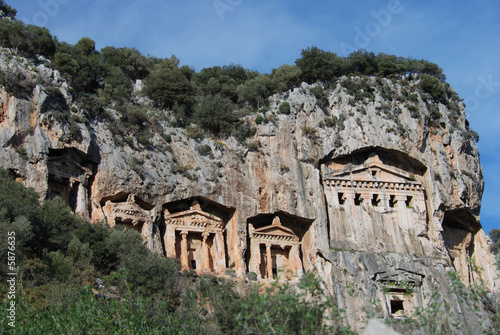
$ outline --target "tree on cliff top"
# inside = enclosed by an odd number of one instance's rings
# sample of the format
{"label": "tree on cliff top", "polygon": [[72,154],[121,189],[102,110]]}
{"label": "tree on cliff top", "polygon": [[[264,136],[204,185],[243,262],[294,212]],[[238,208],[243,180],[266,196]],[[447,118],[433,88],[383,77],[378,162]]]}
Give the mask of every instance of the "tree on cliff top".
{"label": "tree on cliff top", "polygon": [[3,12],[2,17],[8,17],[14,20],[17,13],[17,10],[8,5],[2,0],[0,2],[0,10]]}
{"label": "tree on cliff top", "polygon": [[491,239],[492,239],[493,244],[491,248],[491,251],[495,254],[499,254],[500,252],[500,229],[492,229],[489,234]]}

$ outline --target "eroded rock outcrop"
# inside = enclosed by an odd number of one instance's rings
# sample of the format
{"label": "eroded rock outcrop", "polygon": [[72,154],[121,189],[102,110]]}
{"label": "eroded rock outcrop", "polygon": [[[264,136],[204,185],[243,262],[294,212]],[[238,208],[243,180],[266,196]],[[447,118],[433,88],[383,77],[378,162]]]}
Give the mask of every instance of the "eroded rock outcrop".
{"label": "eroded rock outcrop", "polygon": [[[230,137],[223,142],[210,139],[196,140],[187,136],[185,129],[168,127],[166,122],[153,135],[150,146],[117,141],[106,121],[79,122],[71,128],[64,121],[53,118],[46,86],[56,87],[77,119],[82,112],[67,93],[67,86],[55,70],[20,59],[7,59],[4,53],[1,64],[33,78],[38,83],[26,97],[15,97],[1,90],[0,166],[9,170],[24,184],[35,188],[43,198],[60,195],[71,205],[74,211],[95,222],[139,230],[148,248],[154,252],[178,259],[184,268],[219,274],[232,274],[236,277],[269,280],[299,277],[303,271],[317,271],[328,290],[347,311],[350,323],[355,329],[363,323],[371,306],[384,316],[408,315],[418,307],[425,307],[438,291],[452,307],[451,313],[474,329],[481,326],[483,310],[479,315],[456,296],[447,273],[456,273],[465,285],[480,284],[497,293],[499,284],[489,239],[481,228],[479,218],[480,202],[484,184],[476,144],[467,134],[464,107],[459,103],[452,109],[442,104],[434,104],[432,113],[420,94],[411,109],[404,101],[383,97],[376,87],[389,87],[394,95],[402,95],[402,85],[383,78],[381,84],[372,77],[376,99],[355,102],[339,82],[336,87],[327,90],[328,106],[321,109],[310,90],[316,85],[303,84],[293,90],[272,96],[266,124],[255,124],[255,115],[247,116],[247,121],[256,127],[252,150]],[[286,101],[292,106],[290,115],[278,114],[280,104]],[[417,80],[406,82],[410,87],[417,88]],[[209,153],[198,150],[200,146],[210,147]]]}

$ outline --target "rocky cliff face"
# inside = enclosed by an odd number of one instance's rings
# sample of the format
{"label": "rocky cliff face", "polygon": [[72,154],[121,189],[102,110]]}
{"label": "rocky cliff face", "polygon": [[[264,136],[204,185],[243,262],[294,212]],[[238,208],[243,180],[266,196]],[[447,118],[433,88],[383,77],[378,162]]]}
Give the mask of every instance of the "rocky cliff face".
{"label": "rocky cliff face", "polygon": [[[145,146],[132,139],[125,141],[111,131],[112,123],[105,120],[84,121],[82,109],[72,101],[67,85],[57,72],[3,51],[0,61],[2,72],[8,71],[24,81],[27,94],[14,96],[5,89],[0,90],[0,166],[11,171],[22,184],[35,188],[43,198],[59,195],[78,213],[97,223],[117,224],[139,230],[152,252],[178,258],[187,267],[194,267],[198,258],[204,259],[204,270],[245,278],[267,280],[280,268],[292,269],[294,279],[303,271],[317,271],[329,292],[336,297],[340,307],[346,309],[349,321],[356,328],[371,314],[398,317],[430,304],[437,291],[449,305],[449,313],[478,332],[488,313],[482,309],[478,312],[458,295],[454,287],[454,273],[466,286],[481,284],[497,292],[499,283],[489,239],[481,228],[479,214],[484,183],[476,144],[469,134],[462,104],[432,104],[418,90],[418,80],[392,81],[387,79],[355,78],[350,80],[369,80],[375,89],[373,99],[354,99],[342,85],[342,77],[335,87],[326,89],[322,102],[312,92],[316,85],[303,84],[291,91],[274,95],[263,122],[256,123],[256,115],[246,116],[247,122],[256,127],[256,134],[244,145],[233,139],[192,139],[185,129],[169,127],[166,121],[155,131],[150,144]],[[216,237],[197,237],[197,229],[186,233],[186,255],[184,260],[182,223],[171,216],[177,213],[194,216],[208,213],[219,218],[223,229],[212,232]],[[284,101],[290,104],[290,114],[279,114],[279,107]],[[64,117],[57,117],[61,104],[66,104],[68,112]],[[281,242],[263,242],[259,238],[281,238]],[[405,91],[413,92],[412,100],[405,100]],[[108,112],[120,118],[111,107]],[[142,108],[153,109],[144,102]]]}

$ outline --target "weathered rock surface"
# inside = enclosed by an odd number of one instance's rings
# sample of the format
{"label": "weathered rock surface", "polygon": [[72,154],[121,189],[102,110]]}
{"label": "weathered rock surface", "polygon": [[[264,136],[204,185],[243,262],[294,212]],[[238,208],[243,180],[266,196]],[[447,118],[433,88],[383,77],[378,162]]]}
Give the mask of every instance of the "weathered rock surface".
{"label": "weathered rock surface", "polygon": [[[479,214],[484,183],[476,144],[467,134],[464,108],[461,104],[453,111],[442,104],[438,105],[440,117],[436,122],[421,95],[412,111],[405,102],[384,99],[377,90],[375,101],[361,101],[356,104],[341,85],[327,90],[329,107],[321,109],[306,83],[290,91],[272,96],[267,124],[255,124],[255,115],[248,116],[247,121],[258,129],[249,141],[257,143],[258,150],[252,151],[231,137],[224,142],[208,139],[198,142],[187,135],[185,129],[168,127],[166,121],[147,147],[135,142],[132,147],[115,136],[106,122],[77,123],[80,136],[76,137],[66,122],[56,120],[48,102],[47,86],[60,91],[73,115],[82,118],[82,111],[72,100],[66,84],[58,72],[4,52],[0,58],[0,68],[23,76],[36,85],[26,97],[15,97],[1,89],[0,94],[0,166],[11,171],[21,183],[36,189],[43,198],[61,194],[76,212],[98,223],[121,224],[139,230],[152,251],[165,255],[168,243],[178,242],[165,240],[165,211],[183,208],[178,202],[199,199],[223,217],[226,254],[221,269],[232,269],[241,279],[246,277],[251,257],[249,223],[259,226],[263,214],[283,217],[291,222],[289,231],[282,229],[282,236],[293,233],[300,237],[300,258],[294,266],[319,273],[327,289],[347,312],[350,324],[359,330],[372,306],[379,316],[397,316],[428,305],[437,291],[450,306],[450,313],[477,333],[488,320],[486,311],[477,312],[457,295],[448,273],[456,273],[463,284],[481,284],[498,293],[498,275],[490,249],[490,240],[481,228]],[[383,85],[390,87],[395,95],[401,94],[401,85],[383,78]],[[285,101],[291,105],[291,114],[278,114],[279,105]],[[210,239],[200,239],[193,242],[211,248]],[[410,284],[413,294],[407,295],[401,293]],[[210,153],[203,153],[198,147],[210,146]],[[257,276],[264,279],[264,269]],[[416,88],[415,80],[407,84]]]}

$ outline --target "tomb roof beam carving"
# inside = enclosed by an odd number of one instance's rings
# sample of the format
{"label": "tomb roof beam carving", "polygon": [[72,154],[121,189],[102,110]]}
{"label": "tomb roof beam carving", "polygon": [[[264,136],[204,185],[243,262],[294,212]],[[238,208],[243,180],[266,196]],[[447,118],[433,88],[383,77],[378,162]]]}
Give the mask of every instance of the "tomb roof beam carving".
{"label": "tomb roof beam carving", "polygon": [[327,186],[339,188],[351,188],[374,189],[378,189],[397,190],[408,191],[423,192],[424,190],[423,185],[418,182],[406,182],[404,183],[388,181],[360,181],[344,179],[326,179],[325,182]]}
{"label": "tomb roof beam carving", "polygon": [[275,241],[279,242],[281,241],[288,242],[299,243],[299,240],[297,236],[276,235],[269,234],[265,234],[253,233],[251,236],[252,239],[260,240],[268,242],[271,241]]}
{"label": "tomb roof beam carving", "polygon": [[199,227],[192,227],[182,226],[174,227],[175,231],[181,232],[192,233],[211,234],[216,234],[221,232],[222,231],[212,230],[209,229],[209,230]]}

